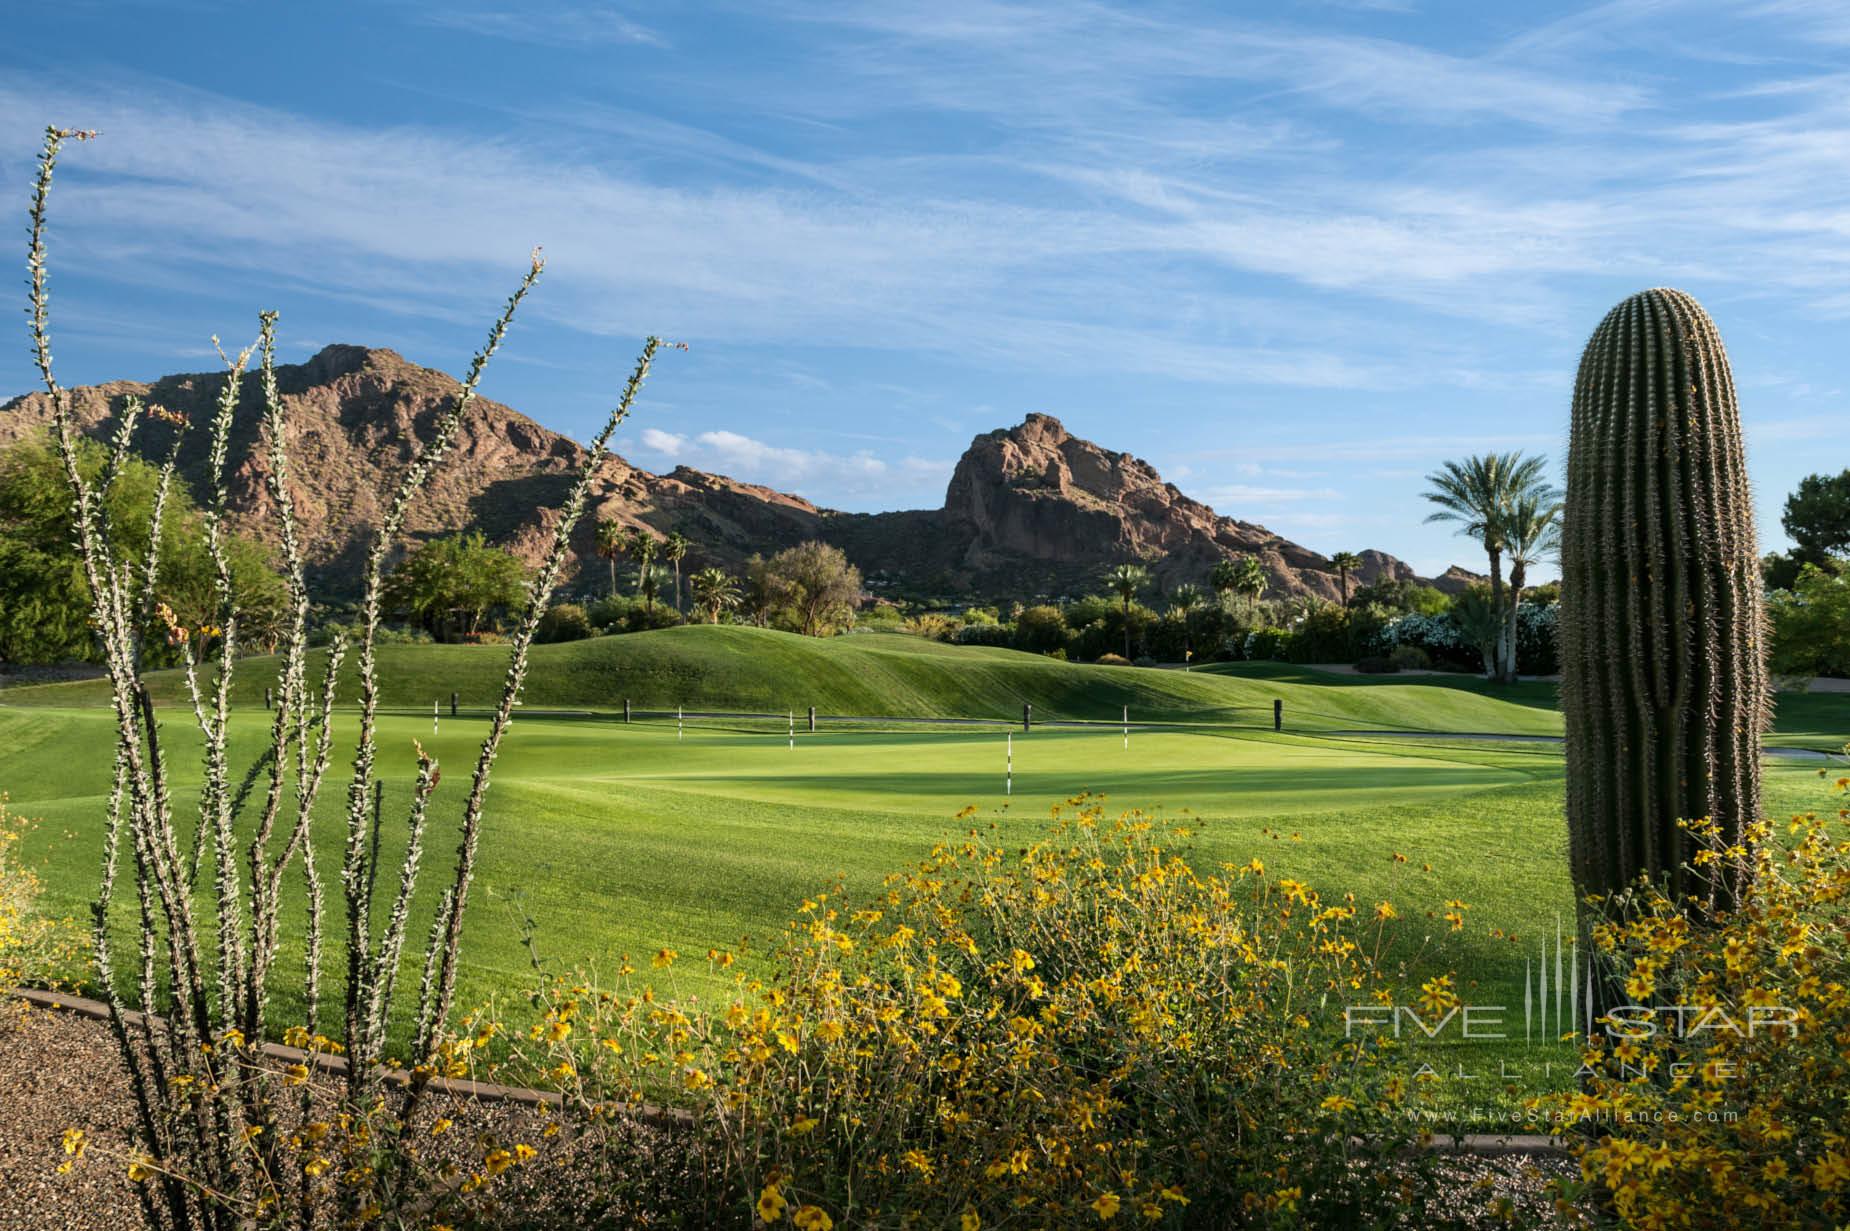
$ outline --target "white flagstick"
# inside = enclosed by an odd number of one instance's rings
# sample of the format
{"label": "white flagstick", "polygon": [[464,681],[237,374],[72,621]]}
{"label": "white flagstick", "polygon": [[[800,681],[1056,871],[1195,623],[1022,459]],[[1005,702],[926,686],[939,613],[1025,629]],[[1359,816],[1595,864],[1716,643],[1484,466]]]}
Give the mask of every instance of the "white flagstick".
{"label": "white flagstick", "polygon": [[1123,747],[1128,751],[1128,706],[1123,706]]}
{"label": "white flagstick", "polygon": [[1006,733],[1006,761],[1005,796],[1012,796],[1012,731]]}
{"label": "white flagstick", "polygon": [[439,703],[433,700],[433,736],[438,735],[439,717]]}
{"label": "white flagstick", "polygon": [[789,747],[793,752],[795,747],[794,738],[794,711],[787,711],[787,715],[789,723]]}
{"label": "white flagstick", "polygon": [[677,740],[679,741],[683,738],[684,722],[684,706],[677,706]]}

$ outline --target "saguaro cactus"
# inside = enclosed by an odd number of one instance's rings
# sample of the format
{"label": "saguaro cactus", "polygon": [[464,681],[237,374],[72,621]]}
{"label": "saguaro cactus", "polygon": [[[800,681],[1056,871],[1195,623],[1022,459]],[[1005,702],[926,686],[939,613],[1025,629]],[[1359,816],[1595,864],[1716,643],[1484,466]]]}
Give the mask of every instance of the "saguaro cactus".
{"label": "saguaro cactus", "polygon": [[1579,367],[1573,404],[1561,549],[1562,703],[1566,721],[1567,806],[1573,879],[1582,894],[1612,893],[1648,872],[1675,894],[1694,891],[1683,866],[1694,851],[1678,820],[1710,818],[1732,835],[1759,813],[1760,743],[1768,712],[1761,578],[1735,391],[1723,345],[1713,321],[1693,298],[1676,290],[1654,289],[1630,297],[1611,310],[1588,342]]}

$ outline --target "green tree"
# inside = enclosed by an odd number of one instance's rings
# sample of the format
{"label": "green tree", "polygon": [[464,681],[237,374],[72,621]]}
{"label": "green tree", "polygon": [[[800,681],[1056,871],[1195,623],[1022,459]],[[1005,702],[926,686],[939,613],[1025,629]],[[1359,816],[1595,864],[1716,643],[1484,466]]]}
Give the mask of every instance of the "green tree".
{"label": "green tree", "polygon": [[410,616],[440,638],[456,626],[470,637],[480,632],[484,622],[495,609],[514,605],[523,598],[527,577],[525,566],[510,552],[488,544],[479,531],[428,540],[405,557],[393,571],[387,583],[386,598],[393,608]]}
{"label": "green tree", "polygon": [[1238,586],[1239,578],[1238,564],[1231,558],[1223,558],[1216,563],[1210,574],[1209,583],[1224,605]]}
{"label": "green tree", "polygon": [[1829,569],[1807,564],[1789,592],[1777,590],[1768,596],[1769,617],[1772,629],[1769,667],[1774,673],[1787,676],[1850,676],[1850,569]]}
{"label": "green tree", "polygon": [[1340,551],[1331,558],[1331,565],[1338,571],[1342,596],[1342,606],[1348,607],[1350,600],[1350,575],[1361,568],[1362,560],[1358,554],[1350,551]]}
{"label": "green tree", "polygon": [[1562,504],[1551,488],[1526,491],[1518,496],[1509,513],[1506,534],[1506,544],[1510,567],[1510,589],[1504,644],[1508,647],[1510,679],[1516,678],[1519,665],[1516,660],[1519,607],[1530,568],[1555,556],[1560,546],[1559,522]]}
{"label": "green tree", "polygon": [[1114,567],[1105,574],[1104,580],[1108,589],[1117,594],[1120,600],[1124,617],[1124,656],[1128,661],[1131,657],[1131,633],[1130,608],[1139,593],[1149,584],[1150,575],[1147,569],[1138,564],[1124,563]]}
{"label": "green tree", "polygon": [[723,570],[716,567],[708,567],[692,573],[689,580],[694,606],[704,614],[709,624],[719,624],[722,614],[737,608],[741,601],[740,589],[737,581]]}
{"label": "green tree", "polygon": [[1501,602],[1484,583],[1474,583],[1454,597],[1450,615],[1465,640],[1479,650],[1483,658],[1485,677],[1492,678],[1498,670],[1500,643],[1505,631]]}
{"label": "green tree", "polygon": [[1247,599],[1249,616],[1256,613],[1258,604],[1269,586],[1269,578],[1263,565],[1256,556],[1244,556],[1234,566],[1234,590],[1241,594]]}
{"label": "green tree", "polygon": [[1050,605],[1035,605],[1023,609],[1015,618],[1014,643],[1016,648],[1032,653],[1049,654],[1065,648],[1068,631],[1066,620],[1060,608]]}
{"label": "green tree", "polygon": [[626,551],[637,563],[635,592],[643,598],[646,612],[653,614],[654,603],[659,587],[654,571],[654,563],[662,544],[645,530],[640,528],[631,528],[626,539]]}
{"label": "green tree", "polygon": [[1811,475],[1802,480],[1797,489],[1788,496],[1781,517],[1781,525],[1795,543],[1794,555],[1801,563],[1822,564],[1830,557],[1850,552],[1850,468],[1835,476]]}
{"label": "green tree", "polygon": [[1171,613],[1181,622],[1183,634],[1185,661],[1193,661],[1192,632],[1190,624],[1194,612],[1206,604],[1206,596],[1200,587],[1192,583],[1182,583],[1176,587],[1169,597]]}
{"label": "green tree", "polygon": [[[1479,541],[1489,560],[1491,602],[1500,614],[1506,611],[1502,563],[1508,548],[1509,521],[1517,500],[1528,493],[1554,493],[1545,476],[1546,459],[1513,452],[1469,457],[1462,461],[1449,461],[1426,478],[1431,487],[1423,497],[1440,508],[1426,518],[1427,522],[1449,521],[1458,525],[1460,533]],[[1490,678],[1507,681],[1513,677],[1513,647],[1503,646],[1504,636],[1500,631]]]}
{"label": "green tree", "polygon": [[609,593],[613,598],[617,592],[617,577],[616,560],[627,550],[627,537],[621,524],[612,519],[602,519],[597,524],[595,534],[595,547],[597,554],[606,560],[609,568]]}
{"label": "green tree", "polygon": [[779,552],[763,564],[763,575],[774,609],[797,630],[808,636],[822,636],[852,624],[862,591],[862,576],[840,549],[812,540]]}
{"label": "green tree", "polygon": [[[88,623],[89,592],[71,535],[71,493],[61,463],[46,436],[32,436],[0,451],[0,662],[41,664],[75,660],[100,661],[100,652]],[[175,480],[164,507],[156,592],[191,638],[219,623],[218,601],[201,518],[186,490]],[[284,590],[266,547],[232,534],[225,543],[238,608],[240,646],[253,650],[271,650],[283,624]],[[160,469],[131,455],[112,481],[105,506],[124,559],[133,561],[138,573],[146,559]],[[95,442],[79,441],[79,470],[92,481],[102,474],[109,450]],[[159,637],[148,637],[149,666],[175,661],[176,650]]]}
{"label": "green tree", "polygon": [[667,536],[662,549],[663,557],[672,564],[674,581],[674,605],[677,612],[682,611],[681,565],[687,554],[690,544],[689,540],[677,530]]}

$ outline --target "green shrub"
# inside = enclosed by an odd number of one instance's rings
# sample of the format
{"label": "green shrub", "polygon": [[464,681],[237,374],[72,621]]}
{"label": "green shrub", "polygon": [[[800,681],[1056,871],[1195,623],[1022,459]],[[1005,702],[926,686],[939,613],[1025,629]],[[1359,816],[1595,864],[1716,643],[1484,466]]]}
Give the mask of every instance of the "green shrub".
{"label": "green shrub", "polygon": [[1413,645],[1401,645],[1394,647],[1387,655],[1387,660],[1396,670],[1425,670],[1431,667],[1431,657],[1420,647]]}
{"label": "green shrub", "polygon": [[1774,590],[1767,595],[1772,634],[1769,667],[1777,675],[1800,677],[1821,676],[1850,677],[1850,569],[1824,570],[1812,565],[1804,565],[1791,591]]}
{"label": "green shrub", "polygon": [[1368,655],[1355,662],[1355,669],[1361,674],[1377,674],[1398,673],[1402,668],[1398,662],[1390,656],[1376,655]]}
{"label": "green shrub", "polygon": [[955,639],[958,644],[965,645],[997,647],[1008,647],[1013,643],[1013,626],[990,621],[965,624],[957,633]]}
{"label": "green shrub", "polygon": [[1016,618],[1014,625],[1014,647],[1028,652],[1046,654],[1058,650],[1064,654],[1068,633],[1066,620],[1060,608],[1050,605],[1038,605],[1025,608]]}
{"label": "green shrub", "polygon": [[1099,655],[1095,661],[1097,665],[1114,666],[1128,666],[1132,665],[1130,661],[1119,654],[1109,652]]}
{"label": "green shrub", "polygon": [[596,634],[584,607],[575,603],[559,603],[549,607],[536,627],[534,640],[543,643],[564,642],[585,639]]}

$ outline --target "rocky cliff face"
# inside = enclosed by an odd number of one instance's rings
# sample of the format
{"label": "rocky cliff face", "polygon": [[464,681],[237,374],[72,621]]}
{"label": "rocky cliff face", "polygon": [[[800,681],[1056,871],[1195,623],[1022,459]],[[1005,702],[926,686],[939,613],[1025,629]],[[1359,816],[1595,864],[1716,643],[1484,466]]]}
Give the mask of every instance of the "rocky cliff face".
{"label": "rocky cliff face", "polygon": [[[1327,559],[1255,524],[1228,517],[1187,496],[1143,460],[1072,436],[1056,418],[1031,413],[1020,426],[979,436],[960,460],[949,486],[943,515],[948,529],[963,546],[961,565],[975,577],[999,576],[1023,567],[1077,590],[1094,583],[1098,570],[1120,560],[1144,561],[1163,582],[1202,581],[1217,562],[1229,556],[1257,556],[1265,566],[1275,595],[1305,593],[1340,598],[1340,580]],[[1384,577],[1413,578],[1413,569],[1392,557],[1371,549],[1351,581],[1359,585]]]}
{"label": "rocky cliff face", "polygon": [[[684,567],[736,566],[747,556],[818,537],[840,545],[876,586],[915,593],[1006,598],[1079,594],[1096,588],[1100,570],[1123,560],[1145,561],[1163,582],[1202,581],[1216,562],[1230,555],[1255,555],[1265,564],[1275,596],[1304,593],[1337,598],[1340,584],[1327,559],[1257,525],[1221,515],[1168,483],[1146,462],[1075,437],[1049,415],[1032,414],[1019,426],[978,436],[957,466],[941,509],[865,515],[824,510],[799,497],[684,467],[658,476],[611,455],[603,460],[577,544],[577,584],[595,587],[606,566],[592,553],[592,529],[600,518],[685,535],[694,543]],[[450,376],[409,363],[392,351],[337,345],[277,372],[286,412],[296,502],[317,583],[332,593],[352,592],[387,491],[458,386]],[[452,457],[433,479],[407,523],[411,536],[426,537],[473,527],[532,561],[542,552],[561,501],[586,455],[580,445],[504,405],[478,398],[464,419]],[[130,393],[188,416],[193,425],[181,454],[182,470],[198,494],[203,488],[207,427],[223,376],[175,375],[150,384],[116,382],[72,391],[74,416],[86,433],[101,438]],[[238,528],[259,537],[272,537],[255,377],[247,378],[235,421],[229,492]],[[44,428],[51,408],[43,395],[30,395],[0,406],[0,444]],[[1369,550],[1356,580],[1413,576],[1407,564]],[[151,456],[164,451],[175,428],[155,422],[143,441]]]}

